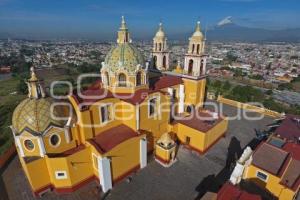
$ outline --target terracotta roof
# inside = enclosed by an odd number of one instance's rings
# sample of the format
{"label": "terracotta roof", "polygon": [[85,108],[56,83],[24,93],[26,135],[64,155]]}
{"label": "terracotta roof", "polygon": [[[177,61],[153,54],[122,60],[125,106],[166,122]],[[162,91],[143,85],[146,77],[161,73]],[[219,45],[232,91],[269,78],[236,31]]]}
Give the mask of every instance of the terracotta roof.
{"label": "terracotta roof", "polygon": [[266,171],[275,175],[278,175],[288,156],[288,153],[282,150],[267,143],[262,143],[256,150],[253,155],[253,164],[258,167]]}
{"label": "terracotta roof", "polygon": [[292,159],[289,164],[281,180],[281,184],[285,185],[290,188],[295,189],[297,189],[299,187],[300,181],[300,161],[298,160]]}
{"label": "terracotta roof", "polygon": [[217,200],[260,200],[262,199],[259,195],[251,194],[247,192],[243,191],[238,188],[227,182],[228,183],[225,183],[218,193]]}
{"label": "terracotta roof", "polygon": [[298,122],[294,119],[300,119],[300,116],[294,115],[286,115],[286,117],[281,124],[276,130],[275,133],[279,135],[280,137],[285,138],[289,140],[293,140],[300,138],[300,122],[298,125]]}
{"label": "terracotta roof", "polygon": [[165,75],[161,77],[160,78],[157,82],[156,81],[154,88],[156,89],[154,90],[159,90],[165,88],[177,85],[184,83],[183,82],[181,78],[176,76]]}
{"label": "terracotta roof", "polygon": [[85,104],[82,106],[88,106],[93,103],[98,101],[101,100],[109,98],[117,98],[126,102],[133,104],[139,104],[143,102],[147,97],[150,94],[157,92],[162,92],[161,89],[184,83],[180,77],[173,76],[169,76],[165,75],[165,76],[158,77],[160,78],[154,83],[154,87],[153,87],[149,89],[141,89],[132,94],[128,93],[117,93],[113,94],[113,93],[106,89],[101,87],[101,81],[98,81],[82,92],[83,98],[80,97],[77,93],[77,91],[73,91],[73,96],[75,100],[78,104]]}
{"label": "terracotta roof", "polygon": [[121,125],[114,127],[103,132],[98,134],[96,137],[90,140],[91,144],[95,146],[101,153],[105,153],[109,151],[115,147],[116,146],[127,140],[132,138],[138,136],[138,133],[133,130],[127,126],[125,125]]}
{"label": "terracotta roof", "polygon": [[185,125],[189,127],[200,131],[205,133],[214,127],[219,123],[225,119],[219,115],[217,119],[214,119],[212,115],[212,114],[209,113],[209,111],[198,110],[198,114],[194,114],[191,116],[177,116],[177,119],[172,123],[179,123]]}

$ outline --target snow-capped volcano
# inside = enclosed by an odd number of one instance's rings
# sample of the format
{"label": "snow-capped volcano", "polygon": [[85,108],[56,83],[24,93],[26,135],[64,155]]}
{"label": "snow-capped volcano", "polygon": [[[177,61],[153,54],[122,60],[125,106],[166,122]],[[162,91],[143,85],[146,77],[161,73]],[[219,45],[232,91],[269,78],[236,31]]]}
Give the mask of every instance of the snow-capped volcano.
{"label": "snow-capped volcano", "polygon": [[217,26],[225,26],[223,25],[233,24],[232,17],[233,16],[228,16],[226,17],[219,22],[218,21]]}

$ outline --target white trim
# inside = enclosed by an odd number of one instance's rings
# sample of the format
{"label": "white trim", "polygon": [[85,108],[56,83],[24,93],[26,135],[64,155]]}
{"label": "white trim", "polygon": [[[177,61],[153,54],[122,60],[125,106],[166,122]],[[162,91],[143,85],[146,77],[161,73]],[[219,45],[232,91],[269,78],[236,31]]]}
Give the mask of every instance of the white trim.
{"label": "white trim", "polygon": [[[92,153],[92,158],[93,168],[97,170],[98,170],[98,163],[99,156],[94,153]],[[96,157],[97,164],[97,165],[96,165],[94,157],[95,159]]]}
{"label": "white trim", "polygon": [[43,157],[44,157],[46,153],[44,144],[43,140],[41,136],[40,135],[37,139],[38,144],[40,149],[40,156]]}
{"label": "white trim", "polygon": [[[114,104],[110,103],[101,103],[99,106],[99,112],[100,120],[100,124],[105,125],[112,121],[113,121],[114,117],[113,113],[114,113],[113,107],[112,105]],[[105,106],[109,106],[109,112],[110,116],[109,116],[107,121],[102,122],[102,117],[101,108],[103,107],[107,107]]]}
{"label": "white trim", "polygon": [[183,113],[184,111],[184,97],[185,99],[184,89],[185,89],[183,84],[182,83],[179,87],[179,104],[178,111],[179,113]]}
{"label": "white trim", "polygon": [[[61,144],[61,138],[59,134],[57,133],[52,133],[49,137],[48,141],[51,147],[56,148]],[[57,136],[59,140],[57,144],[55,145],[54,146],[51,142],[51,138],[55,135]]]}
{"label": "white trim", "polygon": [[16,144],[19,150],[20,154],[21,157],[25,157],[25,156],[22,145],[21,144],[19,136],[16,136],[15,139]]}
{"label": "white trim", "polygon": [[[270,176],[266,173],[260,170],[257,170],[256,173],[256,177],[261,180],[265,182],[267,182],[269,177]],[[266,175],[266,179],[265,180],[259,177],[258,174],[259,173]]]}
{"label": "white trim", "polygon": [[102,187],[102,191],[105,193],[112,189],[112,180],[111,173],[110,160],[108,158],[104,157],[105,158],[98,158],[98,168],[100,183]]}
{"label": "white trim", "polygon": [[146,138],[141,138],[140,141],[140,168],[143,168],[147,166],[147,142]]}
{"label": "white trim", "polygon": [[136,105],[136,130],[139,130],[140,128],[140,112],[139,105]]}
{"label": "white trim", "polygon": [[[66,179],[68,178],[67,173],[66,171],[55,171],[55,177],[57,180],[61,180]],[[65,175],[61,176],[59,175],[59,173],[63,173]]]}
{"label": "white trim", "polygon": [[71,140],[70,135],[70,127],[69,126],[65,126],[64,128],[64,132],[65,138],[67,143],[70,143]]}
{"label": "white trim", "polygon": [[[160,115],[160,111],[159,107],[160,103],[160,96],[154,96],[150,98],[149,98],[147,107],[149,108],[147,108],[148,112],[148,118],[155,118],[159,116]],[[154,99],[156,99],[154,114],[152,115],[150,115],[150,101]]]}

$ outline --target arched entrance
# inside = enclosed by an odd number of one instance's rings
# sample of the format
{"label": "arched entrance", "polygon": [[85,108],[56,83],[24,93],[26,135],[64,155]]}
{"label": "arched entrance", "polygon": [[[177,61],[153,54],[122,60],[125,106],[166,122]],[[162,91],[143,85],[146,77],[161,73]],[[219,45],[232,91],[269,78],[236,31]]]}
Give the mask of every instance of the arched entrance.
{"label": "arched entrance", "polygon": [[140,86],[142,81],[141,78],[142,78],[141,73],[142,72],[137,72],[136,77],[136,86]]}
{"label": "arched entrance", "polygon": [[118,81],[119,87],[126,87],[126,75],[124,73],[120,73],[122,74],[119,74]]}
{"label": "arched entrance", "polygon": [[166,56],[163,56],[163,68],[166,69]]}

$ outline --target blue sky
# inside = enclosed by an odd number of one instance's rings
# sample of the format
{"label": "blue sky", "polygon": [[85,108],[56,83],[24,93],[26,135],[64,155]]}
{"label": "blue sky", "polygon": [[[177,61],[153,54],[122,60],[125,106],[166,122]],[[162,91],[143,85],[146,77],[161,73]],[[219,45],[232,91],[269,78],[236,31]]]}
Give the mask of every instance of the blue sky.
{"label": "blue sky", "polygon": [[190,31],[194,28],[196,20],[200,20],[203,26],[213,26],[219,21],[228,16],[232,16],[232,19],[237,23],[244,26],[259,27],[270,29],[300,28],[300,0],[186,0],[182,1],[176,0],[122,0],[19,0],[0,0],[0,32],[8,33],[20,36],[45,37],[79,37],[112,39],[119,25],[121,15],[125,15],[126,20],[131,31],[135,38],[151,37],[157,28],[158,21],[162,20],[166,30],[169,34],[178,34]]}

